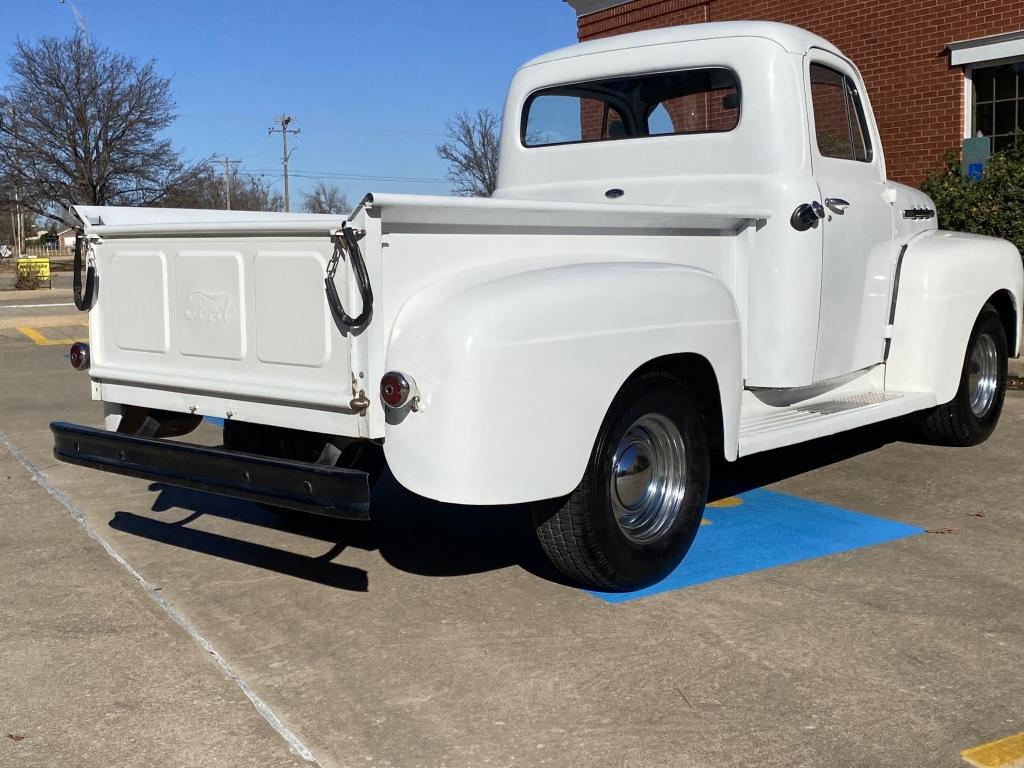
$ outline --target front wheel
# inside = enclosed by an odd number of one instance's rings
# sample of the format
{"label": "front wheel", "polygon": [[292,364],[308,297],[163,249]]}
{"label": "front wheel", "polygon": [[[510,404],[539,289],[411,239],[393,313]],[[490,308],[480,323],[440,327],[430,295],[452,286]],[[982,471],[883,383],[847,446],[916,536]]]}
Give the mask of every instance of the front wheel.
{"label": "front wheel", "polygon": [[1006,392],[1008,369],[1008,358],[1006,333],[999,314],[990,304],[986,304],[977,318],[969,340],[957,393],[949,403],[933,408],[916,416],[917,427],[922,436],[930,443],[948,446],[972,446],[983,442],[992,434],[999,420]]}
{"label": "front wheel", "polygon": [[694,398],[683,382],[665,372],[642,375],[624,385],[601,425],[585,475],[575,490],[566,498],[536,505],[534,519],[540,543],[551,562],[570,579],[596,589],[630,592],[663,579],[680,563],[693,541],[701,521],[708,488],[709,460],[703,420]]}

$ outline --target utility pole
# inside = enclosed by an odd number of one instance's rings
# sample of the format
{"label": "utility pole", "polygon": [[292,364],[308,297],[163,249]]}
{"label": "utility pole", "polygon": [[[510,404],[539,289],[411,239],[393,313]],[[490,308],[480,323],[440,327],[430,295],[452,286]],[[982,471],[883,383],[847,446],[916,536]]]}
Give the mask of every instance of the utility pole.
{"label": "utility pole", "polygon": [[231,211],[231,164],[239,164],[242,160],[232,160],[226,155],[222,157],[215,155],[210,158],[216,162],[222,162],[224,165],[224,175],[226,194],[226,209]]}
{"label": "utility pole", "polygon": [[14,257],[19,258],[23,255],[24,231],[24,218],[21,207],[20,190],[21,181],[20,176],[21,171],[18,150],[17,115],[17,108],[12,98],[10,105],[10,132],[14,141],[14,210],[12,214],[12,218],[14,241]]}
{"label": "utility pole", "polygon": [[15,238],[14,255],[16,259],[22,257],[22,244],[24,241],[24,219],[22,214],[17,183],[16,181],[14,202],[15,200],[15,211],[14,215],[15,225]]}
{"label": "utility pole", "polygon": [[302,129],[291,129],[288,127],[292,122],[292,117],[283,114],[274,121],[281,127],[277,128],[268,128],[268,135],[279,132],[282,136],[283,152],[282,156],[283,168],[284,190],[284,203],[285,211],[289,212],[289,185],[288,170],[289,154],[287,142],[287,138],[288,134],[298,135]]}

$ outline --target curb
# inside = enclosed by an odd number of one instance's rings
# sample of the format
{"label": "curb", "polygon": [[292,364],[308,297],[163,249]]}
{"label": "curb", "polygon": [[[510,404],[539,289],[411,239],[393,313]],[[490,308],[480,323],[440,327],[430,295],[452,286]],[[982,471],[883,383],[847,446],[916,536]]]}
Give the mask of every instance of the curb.
{"label": "curb", "polygon": [[1008,375],[1020,378],[1024,378],[1024,357],[1016,359],[1009,359],[1008,371]]}
{"label": "curb", "polygon": [[68,288],[54,288],[52,289],[20,290],[0,290],[0,302],[20,300],[29,300],[45,298],[70,298],[74,295],[72,289]]}

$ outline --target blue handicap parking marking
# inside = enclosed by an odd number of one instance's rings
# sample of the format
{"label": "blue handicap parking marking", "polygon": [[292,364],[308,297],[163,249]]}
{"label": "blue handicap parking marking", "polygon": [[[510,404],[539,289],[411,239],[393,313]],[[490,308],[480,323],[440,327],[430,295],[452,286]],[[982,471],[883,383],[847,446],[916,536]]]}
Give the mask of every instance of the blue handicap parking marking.
{"label": "blue handicap parking marking", "polygon": [[216,417],[204,417],[204,420],[208,423],[213,425],[217,427],[223,428],[224,424],[224,419]]}
{"label": "blue handicap parking marking", "polygon": [[639,591],[628,593],[589,592],[606,602],[619,603],[698,584],[887,542],[923,533],[922,528],[772,491],[757,489],[711,505],[705,510],[705,520],[688,554],[679,567],[660,583]]}

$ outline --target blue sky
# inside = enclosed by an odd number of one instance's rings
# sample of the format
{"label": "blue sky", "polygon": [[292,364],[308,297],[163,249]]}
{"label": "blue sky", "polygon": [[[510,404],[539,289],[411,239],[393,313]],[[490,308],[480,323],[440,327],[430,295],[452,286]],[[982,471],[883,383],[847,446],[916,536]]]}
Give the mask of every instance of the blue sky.
{"label": "blue sky", "polygon": [[[412,0],[368,3],[317,0],[74,0],[96,42],[142,60],[155,59],[160,73],[171,77],[179,118],[169,133],[178,148],[192,160],[220,153],[243,159],[243,170],[262,172],[280,188],[280,136],[269,137],[266,130],[283,111],[293,116],[301,134],[293,139],[292,171],[443,180],[447,166],[435,157],[434,146],[443,139],[444,121],[461,109],[488,107],[500,113],[507,83],[519,64],[540,53],[575,42],[575,15],[562,0],[416,2]],[[1,0],[0,44],[9,52],[14,40],[73,33],[73,12],[58,0]],[[352,202],[369,190],[448,194],[449,184],[326,178],[344,189]],[[315,178],[292,177],[293,211],[300,191],[315,185]],[[8,82],[6,54],[0,67],[0,89]]]}

